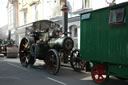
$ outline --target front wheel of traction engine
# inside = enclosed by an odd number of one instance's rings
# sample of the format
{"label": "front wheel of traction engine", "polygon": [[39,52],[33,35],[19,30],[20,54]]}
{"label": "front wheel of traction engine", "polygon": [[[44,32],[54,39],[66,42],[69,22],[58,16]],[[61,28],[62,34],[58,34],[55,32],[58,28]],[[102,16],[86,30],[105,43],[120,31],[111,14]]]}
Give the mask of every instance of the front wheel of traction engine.
{"label": "front wheel of traction engine", "polygon": [[33,58],[30,54],[30,42],[25,38],[23,38],[20,45],[19,54],[20,61],[22,65],[22,66],[27,67],[28,65],[32,66],[35,62],[34,56]]}
{"label": "front wheel of traction engine", "polygon": [[46,58],[46,64],[48,72],[54,75],[58,73],[60,68],[60,59],[57,51],[53,49],[52,49],[48,51],[48,56]]}

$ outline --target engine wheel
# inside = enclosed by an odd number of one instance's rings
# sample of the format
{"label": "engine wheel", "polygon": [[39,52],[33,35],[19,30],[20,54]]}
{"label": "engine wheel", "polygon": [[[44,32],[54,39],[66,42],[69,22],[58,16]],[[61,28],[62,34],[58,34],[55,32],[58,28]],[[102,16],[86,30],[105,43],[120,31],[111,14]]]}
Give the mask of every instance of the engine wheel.
{"label": "engine wheel", "polygon": [[21,41],[20,48],[19,56],[20,60],[20,61],[22,65],[23,66],[28,67],[26,66],[31,65],[32,66],[33,65],[35,61],[34,56],[33,58],[30,54],[30,45],[29,41],[25,38]]}
{"label": "engine wheel", "polygon": [[92,69],[91,73],[92,77],[95,82],[100,84],[106,82],[104,81],[108,80],[109,76],[106,68],[101,64],[95,64],[93,68]]}
{"label": "engine wheel", "polygon": [[79,50],[74,50],[71,55],[70,60],[71,65],[74,70],[80,72],[82,69],[82,62],[80,58],[80,54]]}
{"label": "engine wheel", "polygon": [[51,49],[50,51],[49,49],[48,56],[46,58],[46,63],[48,72],[54,75],[58,73],[60,68],[60,61],[59,56],[57,51],[53,49]]}
{"label": "engine wheel", "polygon": [[4,56],[7,56],[7,53],[4,53]]}

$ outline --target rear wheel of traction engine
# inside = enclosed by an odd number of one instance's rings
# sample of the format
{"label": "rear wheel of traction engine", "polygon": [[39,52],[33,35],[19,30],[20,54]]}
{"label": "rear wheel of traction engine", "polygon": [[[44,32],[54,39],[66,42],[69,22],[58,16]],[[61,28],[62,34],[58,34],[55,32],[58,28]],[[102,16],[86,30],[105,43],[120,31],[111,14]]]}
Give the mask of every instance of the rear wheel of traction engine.
{"label": "rear wheel of traction engine", "polygon": [[7,56],[7,53],[4,53],[4,56]]}
{"label": "rear wheel of traction engine", "polygon": [[70,57],[70,61],[72,68],[76,71],[80,72],[82,69],[82,62],[80,58],[80,54],[79,50],[74,50],[71,55]]}
{"label": "rear wheel of traction engine", "polygon": [[59,56],[57,51],[53,49],[51,49],[50,51],[49,49],[48,56],[46,58],[46,64],[48,72],[54,75],[58,73],[60,68],[60,61]]}
{"label": "rear wheel of traction engine", "polygon": [[28,65],[32,66],[33,65],[35,61],[34,56],[33,58],[30,54],[30,45],[29,41],[25,38],[23,39],[22,40],[20,46],[19,52],[20,50],[19,55],[20,61],[22,65],[23,66],[27,67]]}
{"label": "rear wheel of traction engine", "polygon": [[91,72],[92,78],[95,82],[100,84],[105,82],[105,81],[109,79],[108,70],[107,72],[107,67],[101,64],[95,64],[93,67]]}

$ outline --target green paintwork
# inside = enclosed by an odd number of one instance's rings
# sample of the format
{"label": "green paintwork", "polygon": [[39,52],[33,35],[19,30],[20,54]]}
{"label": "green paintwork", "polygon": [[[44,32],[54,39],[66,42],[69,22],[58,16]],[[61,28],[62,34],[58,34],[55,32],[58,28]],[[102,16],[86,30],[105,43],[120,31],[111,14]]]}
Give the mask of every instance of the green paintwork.
{"label": "green paintwork", "polygon": [[121,78],[127,78],[128,80],[128,67],[127,66],[119,65],[109,65],[108,70],[110,75],[111,74]]}
{"label": "green paintwork", "polygon": [[[108,64],[109,68],[109,72],[113,72],[118,73],[119,76],[122,75],[121,77],[125,77],[128,76],[128,72],[128,67],[121,67],[125,65],[128,66],[128,2],[127,2],[114,6],[96,10],[86,13],[81,14],[81,46],[81,50],[80,50],[83,61],[84,60],[92,61],[93,62],[104,63]],[[121,7],[125,7],[126,9],[126,24],[123,26],[112,26],[109,24],[109,20],[110,10],[113,8],[119,8]],[[126,71],[127,71],[126,73],[120,74],[122,70],[118,71],[119,69],[120,68]],[[112,64],[116,65],[118,66],[111,66]],[[86,16],[82,16],[86,14],[88,15]]]}

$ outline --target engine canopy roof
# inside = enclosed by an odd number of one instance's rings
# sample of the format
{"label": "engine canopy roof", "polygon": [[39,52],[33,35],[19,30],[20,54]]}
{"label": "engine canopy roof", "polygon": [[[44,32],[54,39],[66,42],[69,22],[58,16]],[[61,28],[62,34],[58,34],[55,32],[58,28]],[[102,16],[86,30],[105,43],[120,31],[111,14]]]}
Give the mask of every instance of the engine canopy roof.
{"label": "engine canopy roof", "polygon": [[47,32],[49,30],[60,30],[60,25],[56,23],[49,20],[41,20],[39,21],[33,22],[33,25],[34,31],[40,31]]}

